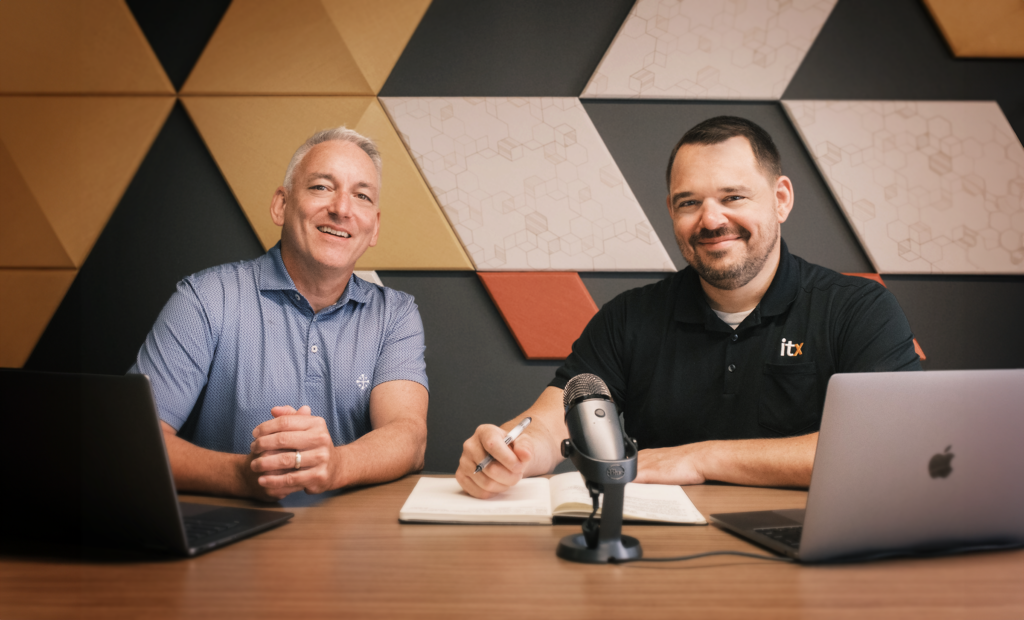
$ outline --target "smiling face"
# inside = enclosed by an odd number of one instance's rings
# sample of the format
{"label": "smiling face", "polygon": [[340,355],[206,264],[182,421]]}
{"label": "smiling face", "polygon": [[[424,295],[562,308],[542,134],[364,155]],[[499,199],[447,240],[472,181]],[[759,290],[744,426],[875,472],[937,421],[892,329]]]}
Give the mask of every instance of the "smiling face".
{"label": "smiling face", "polygon": [[722,290],[734,290],[744,286],[767,270],[773,271],[778,262],[780,225],[787,218],[793,203],[792,185],[786,176],[769,180],[758,164],[748,140],[743,137],[734,137],[714,145],[687,144],[680,148],[673,163],[668,203],[676,239],[685,258],[707,284]]}
{"label": "smiling face", "polygon": [[306,155],[293,172],[291,188],[279,187],[272,202],[271,213],[274,223],[282,227],[282,256],[293,280],[310,284],[325,277],[347,281],[357,261],[368,248],[376,245],[379,230],[378,181],[376,169],[370,157],[358,146],[350,142],[334,140],[315,145]]}

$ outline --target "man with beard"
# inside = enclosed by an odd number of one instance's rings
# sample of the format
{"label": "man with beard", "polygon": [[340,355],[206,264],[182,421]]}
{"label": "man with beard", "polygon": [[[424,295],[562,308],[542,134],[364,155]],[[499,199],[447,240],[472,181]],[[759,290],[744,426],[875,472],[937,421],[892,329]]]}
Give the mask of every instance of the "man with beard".
{"label": "man with beard", "polygon": [[[920,370],[908,323],[894,297],[879,284],[863,278],[845,276],[790,255],[779,230],[795,204],[791,180],[782,174],[780,156],[770,136],[758,125],[737,117],[716,117],[700,123],[685,134],[669,157],[667,205],[678,244],[690,267],[655,284],[625,292],[604,306],[591,320],[553,380],[530,409],[501,427],[484,424],[466,441],[456,477],[468,494],[488,498],[516,484],[522,477],[548,473],[561,461],[560,442],[567,437],[561,393],[569,379],[584,372],[602,377],[625,416],[625,431],[639,443],[637,483],[696,484],[712,480],[748,485],[808,487],[827,383],[833,373]],[[528,415],[533,422],[511,447],[503,445],[504,433]],[[489,454],[496,460],[476,475],[475,466]]]}

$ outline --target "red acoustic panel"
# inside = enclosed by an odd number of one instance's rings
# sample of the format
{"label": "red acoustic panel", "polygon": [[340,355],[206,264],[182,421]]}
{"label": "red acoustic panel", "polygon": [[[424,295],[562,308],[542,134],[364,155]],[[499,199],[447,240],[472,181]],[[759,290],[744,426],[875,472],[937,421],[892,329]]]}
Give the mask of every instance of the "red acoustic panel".
{"label": "red acoustic panel", "polygon": [[479,277],[513,335],[525,357],[532,360],[562,360],[571,352],[571,346],[598,309],[578,274],[573,272],[478,272]]}
{"label": "red acoustic panel", "polygon": [[[876,273],[847,273],[843,275],[862,277],[873,280],[884,286],[886,286],[880,274]],[[915,337],[914,342],[915,352],[918,354],[920,359],[923,360],[927,359],[923,351]]]}

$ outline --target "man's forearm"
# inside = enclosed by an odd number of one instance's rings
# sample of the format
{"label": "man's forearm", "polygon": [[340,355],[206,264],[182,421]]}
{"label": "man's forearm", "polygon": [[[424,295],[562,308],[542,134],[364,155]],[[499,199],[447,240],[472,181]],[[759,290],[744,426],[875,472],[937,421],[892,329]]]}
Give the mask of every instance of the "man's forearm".
{"label": "man's forearm", "polygon": [[699,444],[698,460],[702,465],[702,472],[707,480],[712,480],[752,486],[809,487],[818,435],[814,434],[788,438],[710,441]]}
{"label": "man's forearm", "polygon": [[241,473],[248,456],[218,452],[199,447],[177,436],[167,426],[164,430],[165,443],[171,464],[175,485],[178,491],[194,492],[213,495],[243,497],[252,496]]}
{"label": "man's forearm", "polygon": [[333,448],[338,454],[339,469],[334,474],[334,488],[387,482],[423,468],[427,431],[425,421],[402,419],[376,429],[351,443]]}

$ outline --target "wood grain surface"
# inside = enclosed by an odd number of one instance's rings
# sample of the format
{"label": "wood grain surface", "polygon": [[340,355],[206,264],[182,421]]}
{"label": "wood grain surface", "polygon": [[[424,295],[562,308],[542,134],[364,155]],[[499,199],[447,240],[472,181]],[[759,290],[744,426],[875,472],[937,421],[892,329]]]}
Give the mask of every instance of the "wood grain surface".
{"label": "wood grain surface", "polygon": [[[343,618],[677,618],[1024,618],[1024,550],[828,566],[804,566],[725,556],[678,563],[611,566],[573,564],[554,556],[559,538],[579,531],[579,525],[513,526],[398,524],[396,515],[418,478],[412,475],[390,484],[348,491],[313,507],[288,509],[297,514],[287,525],[193,559],[172,559],[119,552],[71,552],[47,548],[0,555],[0,619],[91,618]],[[759,552],[757,548],[712,526],[626,525],[623,532],[641,539],[647,557],[678,555],[725,549]],[[807,494],[801,491],[709,485],[684,488],[701,513],[803,507]],[[257,505],[246,501],[188,496],[182,499],[228,505]]]}

